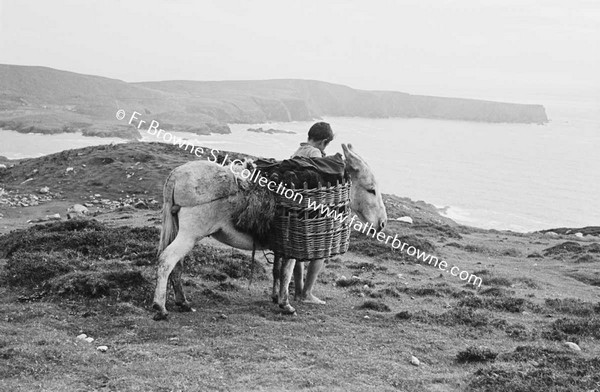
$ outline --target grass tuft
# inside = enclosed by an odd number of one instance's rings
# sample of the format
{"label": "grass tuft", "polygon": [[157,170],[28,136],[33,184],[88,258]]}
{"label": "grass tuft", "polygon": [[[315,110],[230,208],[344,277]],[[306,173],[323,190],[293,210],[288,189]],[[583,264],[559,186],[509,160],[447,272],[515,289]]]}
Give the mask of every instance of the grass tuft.
{"label": "grass tuft", "polygon": [[390,312],[391,310],[388,305],[380,301],[370,300],[368,300],[356,308],[361,309],[367,309],[376,311],[381,312]]}
{"label": "grass tuft", "polygon": [[461,363],[472,362],[483,362],[494,361],[499,354],[486,347],[480,346],[468,346],[465,350],[461,351],[457,354],[457,361]]}

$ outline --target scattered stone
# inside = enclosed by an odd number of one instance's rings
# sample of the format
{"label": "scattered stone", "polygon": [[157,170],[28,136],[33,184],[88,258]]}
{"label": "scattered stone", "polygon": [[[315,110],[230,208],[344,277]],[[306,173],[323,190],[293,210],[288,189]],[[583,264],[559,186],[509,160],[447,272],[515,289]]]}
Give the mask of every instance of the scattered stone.
{"label": "scattered stone", "polygon": [[364,319],[370,319],[370,318],[367,314],[366,316],[365,314]]}
{"label": "scattered stone", "polygon": [[555,232],[550,231],[545,233],[547,236],[555,237],[557,237],[560,235]]}
{"label": "scattered stone", "polygon": [[53,194],[50,192],[43,194],[39,195],[31,194],[20,194],[15,191],[6,191],[2,188],[0,188],[0,204],[5,204],[9,206],[16,207],[22,207],[35,206],[41,203],[49,201],[55,196],[58,194]]}
{"label": "scattered stone", "polygon": [[95,205],[91,203],[84,203],[84,206],[90,208],[88,207],[92,207]]}
{"label": "scattered stone", "polygon": [[89,343],[92,343],[94,340],[94,338],[90,337],[86,337],[84,340]]}
{"label": "scattered stone", "polygon": [[79,204],[74,204],[73,206],[69,207],[67,211],[71,213],[79,214],[84,215],[88,213],[89,212],[88,208],[83,205]]}
{"label": "scattered stone", "polygon": [[46,215],[45,219],[46,218],[48,220],[61,220],[61,217],[59,213],[55,213],[57,214],[50,215]]}
{"label": "scattered stone", "polygon": [[581,351],[581,349],[576,343],[570,342],[565,342],[564,345],[570,349],[574,351]]}
{"label": "scattered stone", "polygon": [[420,360],[416,357],[415,356],[411,356],[410,363],[415,366],[419,366],[420,364]]}
{"label": "scattered stone", "polygon": [[109,349],[108,348],[107,346],[99,346],[98,345],[97,350],[101,352],[105,352]]}
{"label": "scattered stone", "polygon": [[74,168],[72,167],[67,167],[65,173],[69,173],[74,171]]}
{"label": "scattered stone", "polygon": [[0,171],[2,171],[7,170],[7,166],[4,164],[0,164]]}
{"label": "scattered stone", "polygon": [[138,209],[148,209],[148,205],[142,200],[140,200],[134,204],[134,207]]}
{"label": "scattered stone", "polygon": [[396,218],[396,222],[397,221],[403,222],[411,224],[413,223],[413,219],[412,218],[408,216],[406,216],[402,217]]}
{"label": "scattered stone", "polygon": [[82,340],[86,339],[87,337],[87,335],[85,334],[81,334],[79,335],[75,338]]}
{"label": "scattered stone", "polygon": [[46,186],[41,188],[40,187],[39,193],[44,194],[48,194],[50,190],[50,188]]}
{"label": "scattered stone", "polygon": [[223,314],[219,314],[221,315],[219,317],[222,319],[227,319],[228,318],[227,315]]}
{"label": "scattered stone", "polygon": [[583,238],[585,236],[580,232],[578,232],[573,235],[579,238]]}

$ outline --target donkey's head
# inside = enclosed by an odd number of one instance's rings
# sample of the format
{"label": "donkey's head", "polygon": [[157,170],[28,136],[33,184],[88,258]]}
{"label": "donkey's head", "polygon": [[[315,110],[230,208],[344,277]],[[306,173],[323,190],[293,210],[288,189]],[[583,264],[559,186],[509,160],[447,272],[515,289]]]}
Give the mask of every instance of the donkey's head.
{"label": "donkey's head", "polygon": [[346,169],[352,182],[350,193],[350,208],[362,222],[371,224],[378,230],[382,230],[386,224],[387,218],[386,210],[384,205],[377,181],[366,162],[359,156],[355,153],[351,144],[341,144],[346,158]]}

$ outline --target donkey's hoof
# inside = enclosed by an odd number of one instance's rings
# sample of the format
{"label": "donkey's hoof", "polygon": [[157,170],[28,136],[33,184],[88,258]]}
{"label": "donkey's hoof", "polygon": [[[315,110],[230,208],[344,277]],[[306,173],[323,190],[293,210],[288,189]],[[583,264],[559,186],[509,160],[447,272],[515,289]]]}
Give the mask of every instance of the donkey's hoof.
{"label": "donkey's hoof", "polygon": [[153,319],[156,321],[167,320],[168,318],[168,313],[158,312],[153,316]]}
{"label": "donkey's hoof", "polygon": [[194,310],[189,302],[184,302],[186,303],[176,303],[176,304],[181,312],[190,312],[194,311]]}
{"label": "donkey's hoof", "polygon": [[279,306],[282,310],[282,313],[286,315],[292,315],[296,314],[296,310],[291,305],[287,304],[283,305],[284,304],[280,304]]}
{"label": "donkey's hoof", "polygon": [[152,307],[153,309],[157,311],[153,317],[153,319],[157,321],[162,320],[166,320],[168,317],[168,312],[162,308],[159,304],[155,303],[154,303]]}

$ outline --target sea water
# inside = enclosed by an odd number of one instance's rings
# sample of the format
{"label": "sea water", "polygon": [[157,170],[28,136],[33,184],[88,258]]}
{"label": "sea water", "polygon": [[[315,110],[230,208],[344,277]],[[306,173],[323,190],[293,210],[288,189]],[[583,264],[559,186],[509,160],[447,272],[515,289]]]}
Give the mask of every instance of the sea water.
{"label": "sea water", "polygon": [[[378,180],[381,191],[428,202],[443,209],[447,216],[461,223],[483,228],[506,229],[523,232],[562,226],[600,225],[600,109],[595,103],[561,102],[546,107],[551,121],[545,125],[529,124],[498,124],[422,119],[377,119],[338,117],[327,117],[322,120],[331,124],[336,136],[326,152],[332,154],[342,151],[340,143],[350,143],[371,167]],[[282,159],[288,158],[306,138],[307,131],[314,121],[256,124],[230,124],[232,134],[200,136],[194,134],[174,132],[176,136],[187,138],[196,145]],[[47,135],[21,134],[11,131],[0,131],[0,154],[10,158],[33,157],[72,148],[122,141],[118,139],[90,138],[75,134]],[[298,132],[294,134],[270,134],[247,132],[250,127],[271,128]],[[158,141],[155,136],[143,133],[144,141]]]}

